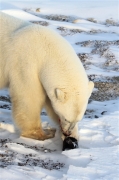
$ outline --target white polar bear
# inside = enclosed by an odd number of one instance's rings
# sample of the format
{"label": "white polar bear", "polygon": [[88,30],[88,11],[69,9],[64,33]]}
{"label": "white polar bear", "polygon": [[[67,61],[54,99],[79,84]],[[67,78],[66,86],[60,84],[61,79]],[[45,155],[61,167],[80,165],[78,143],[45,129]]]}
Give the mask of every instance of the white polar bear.
{"label": "white polar bear", "polygon": [[0,88],[9,87],[9,90],[12,102],[13,116],[15,124],[19,127],[22,136],[40,140],[43,140],[54,137],[55,132],[54,130],[50,131],[42,129],[41,120],[39,114],[41,112],[42,108],[46,109],[49,116],[58,123],[60,124],[63,134],[74,137],[78,139],[78,128],[77,124],[82,118],[86,109],[87,104],[93,88],[94,86],[93,82],[89,82],[85,71],[80,61],[75,52],[69,43],[57,33],[49,28],[27,22],[21,20],[5,14],[0,12],[0,44],[1,42],[0,51]]}

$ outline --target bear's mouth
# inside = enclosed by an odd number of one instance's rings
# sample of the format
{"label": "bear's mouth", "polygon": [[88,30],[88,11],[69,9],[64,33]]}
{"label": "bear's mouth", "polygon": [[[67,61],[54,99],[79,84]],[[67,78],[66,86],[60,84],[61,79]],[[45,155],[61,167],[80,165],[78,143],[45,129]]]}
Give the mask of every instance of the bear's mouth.
{"label": "bear's mouth", "polygon": [[64,132],[61,124],[61,120],[59,118],[60,127],[62,132],[65,137],[67,137],[71,135],[71,133],[69,134],[66,132]]}

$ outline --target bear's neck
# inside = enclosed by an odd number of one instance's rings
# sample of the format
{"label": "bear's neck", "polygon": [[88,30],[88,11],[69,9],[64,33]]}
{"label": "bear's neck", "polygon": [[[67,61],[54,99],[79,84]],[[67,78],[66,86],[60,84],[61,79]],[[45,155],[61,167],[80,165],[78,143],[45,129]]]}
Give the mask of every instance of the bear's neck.
{"label": "bear's neck", "polygon": [[82,64],[75,52],[69,43],[63,38],[53,31],[51,30],[50,29],[47,33],[42,27],[41,31],[43,31],[43,35],[45,36],[45,41],[43,40],[42,42],[43,46],[45,49],[43,50],[45,55],[43,61],[42,67],[40,73],[40,79],[44,88],[49,96],[50,96],[50,92],[54,91],[55,88],[66,88],[67,92],[69,89],[70,93],[73,89],[79,90],[81,89],[80,87],[84,88],[83,87],[88,85],[88,79],[86,73]]}
{"label": "bear's neck", "polygon": [[52,94],[56,88],[66,89],[66,91],[72,92],[75,88],[76,90],[77,91],[81,91],[81,87],[80,89],[81,86],[84,90],[87,84],[88,87],[88,79],[85,71],[80,60],[75,55],[74,60],[75,61],[67,57],[65,60],[65,57],[61,56],[60,58],[56,57],[50,61],[46,61],[44,64],[44,66],[41,71],[41,74],[40,79],[44,88],[46,92],[50,99],[50,94]]}

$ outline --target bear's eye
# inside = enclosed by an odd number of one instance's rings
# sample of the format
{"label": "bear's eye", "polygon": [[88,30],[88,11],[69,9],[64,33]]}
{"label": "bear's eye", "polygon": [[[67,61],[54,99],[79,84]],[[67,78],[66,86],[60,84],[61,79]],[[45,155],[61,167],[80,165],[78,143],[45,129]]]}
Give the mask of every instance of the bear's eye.
{"label": "bear's eye", "polygon": [[69,123],[71,122],[65,119],[65,122]]}

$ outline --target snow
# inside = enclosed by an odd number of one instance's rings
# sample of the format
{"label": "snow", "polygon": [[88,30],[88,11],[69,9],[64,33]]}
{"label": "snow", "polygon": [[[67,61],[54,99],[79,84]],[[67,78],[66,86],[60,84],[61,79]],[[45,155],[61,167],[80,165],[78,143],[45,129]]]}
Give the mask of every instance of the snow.
{"label": "snow", "polygon": [[[34,0],[36,1],[30,0],[32,1],[25,0],[25,3],[24,0],[19,0],[13,1],[11,0],[12,4],[13,4],[19,8],[32,8],[33,10],[40,7],[43,14],[56,14],[71,15],[83,18],[89,18],[91,17],[96,18],[101,21],[102,20],[103,22],[106,18],[110,18],[110,17],[116,20],[118,20],[118,0],[114,0],[112,1],[110,0],[108,3],[108,0],[100,0],[102,1],[97,0],[93,0],[89,1],[85,0],[73,0],[75,1],[69,0],[63,0],[57,1],[59,0],[54,1],[46,0],[43,1],[39,0]],[[8,0],[7,0],[8,2],[10,1]],[[87,13],[84,13],[85,12]]]}
{"label": "snow", "polygon": [[[8,100],[9,92],[6,89],[0,90],[0,95],[3,99],[0,98],[0,172],[0,180],[25,180],[28,178],[31,180],[119,180],[119,97],[113,98],[107,101],[97,101],[93,98],[88,105],[87,110],[82,121],[79,122],[79,148],[72,150],[62,152],[62,141],[60,135],[60,128],[55,125],[47,115],[43,114],[41,116],[43,123],[43,127],[53,127],[57,128],[55,138],[43,141],[39,141],[20,137],[18,131],[16,133],[12,120],[11,104]],[[97,79],[96,82],[105,82],[109,78],[113,81],[115,77],[119,78],[119,45],[114,44],[115,41],[119,40],[119,18],[118,13],[119,5],[119,1],[115,0],[93,0],[89,1],[85,0],[57,0],[53,1],[49,0],[30,0],[32,1],[24,0],[8,0],[4,1],[0,1],[0,10],[6,13],[25,20],[32,21],[47,21],[49,27],[55,30],[68,40],[75,50],[77,54],[85,53],[89,55],[84,66],[88,75],[96,75]],[[93,53],[92,52],[95,48],[97,42],[108,42],[112,41],[113,43],[102,46],[110,49],[109,52],[113,53],[116,60],[115,64],[109,56],[101,55],[100,51]],[[51,15],[64,15],[68,17],[68,21],[53,20],[46,17]],[[114,65],[104,66],[104,63],[109,60],[112,61]],[[89,45],[81,44],[86,41],[90,42]],[[36,8],[40,8],[40,12],[36,12]],[[94,92],[98,92],[98,90],[95,86]],[[109,93],[115,93],[115,91],[113,92],[111,88]],[[111,20],[111,24],[105,20]],[[64,31],[59,28],[64,27]],[[82,30],[79,34],[78,30]]]}

